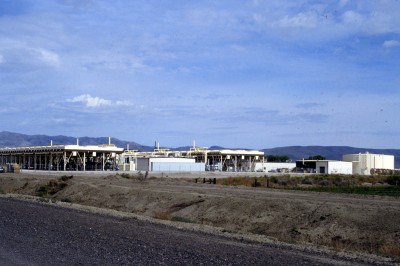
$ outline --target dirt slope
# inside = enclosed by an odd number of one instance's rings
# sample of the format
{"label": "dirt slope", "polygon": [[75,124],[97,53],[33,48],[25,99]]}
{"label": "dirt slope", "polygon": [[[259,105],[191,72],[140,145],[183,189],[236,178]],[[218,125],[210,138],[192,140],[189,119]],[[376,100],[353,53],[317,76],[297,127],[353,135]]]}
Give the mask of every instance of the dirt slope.
{"label": "dirt slope", "polygon": [[55,176],[32,174],[0,174],[0,192],[35,195],[41,186],[48,185],[50,180],[57,184],[64,183],[52,197],[59,200],[138,214],[166,220],[181,221],[222,227],[229,232],[236,232],[260,234],[291,243],[309,243],[331,247],[337,250],[360,251],[395,257],[400,256],[400,198],[362,196],[322,193],[313,193],[241,187],[230,187],[206,184],[195,184],[193,178],[184,179],[158,178],[149,178],[145,180],[129,179],[114,175],[74,175],[73,179],[60,180],[60,175]]}

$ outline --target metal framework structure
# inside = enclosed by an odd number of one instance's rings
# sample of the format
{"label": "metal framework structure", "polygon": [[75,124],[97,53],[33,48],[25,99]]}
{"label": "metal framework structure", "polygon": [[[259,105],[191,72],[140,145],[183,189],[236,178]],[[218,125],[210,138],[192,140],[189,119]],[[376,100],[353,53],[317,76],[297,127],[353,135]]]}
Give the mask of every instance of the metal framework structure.
{"label": "metal framework structure", "polygon": [[36,146],[28,147],[0,148],[0,162],[2,165],[13,164],[18,164],[21,169],[57,171],[98,171],[113,170],[117,169],[117,155],[123,153],[123,148],[118,148],[110,143],[105,145],[95,146],[65,145]]}
{"label": "metal framework structure", "polygon": [[264,152],[255,150],[232,150],[228,149],[218,150],[209,150],[205,148],[192,148],[188,151],[182,152],[182,156],[190,158],[195,158],[197,162],[204,162],[209,169],[206,170],[217,171],[250,172],[255,171],[256,162],[264,162]]}
{"label": "metal framework structure", "polygon": [[256,163],[264,162],[264,152],[255,150],[232,150],[228,149],[218,150],[209,150],[204,147],[202,148],[193,146],[190,150],[184,151],[171,151],[167,149],[161,149],[157,146],[153,152],[146,152],[126,151],[121,155],[120,166],[121,169],[133,169],[137,162],[137,158],[165,157],[180,158],[194,158],[196,163],[204,163],[207,171],[215,171],[248,172],[256,171]]}

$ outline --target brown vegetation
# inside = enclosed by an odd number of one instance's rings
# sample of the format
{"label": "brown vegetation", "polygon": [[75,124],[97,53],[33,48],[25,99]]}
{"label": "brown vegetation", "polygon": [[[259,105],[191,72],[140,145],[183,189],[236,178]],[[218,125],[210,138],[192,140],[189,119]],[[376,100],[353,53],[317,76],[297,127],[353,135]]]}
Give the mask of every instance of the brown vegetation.
{"label": "brown vegetation", "polygon": [[280,188],[323,187],[348,185],[371,186],[396,186],[388,184],[388,177],[310,176],[302,176],[294,177],[288,176],[232,177],[217,179],[217,186],[212,183],[195,182],[195,178],[202,180],[197,174],[185,179],[159,178],[152,177],[140,178],[135,174],[124,176],[120,175],[76,175],[72,178],[36,175],[0,174],[0,192],[36,195],[49,199],[122,211],[171,221],[209,225],[223,228],[224,232],[250,233],[266,236],[290,243],[308,243],[330,247],[339,251],[360,251],[400,258],[400,198],[390,197],[296,191],[285,190]]}

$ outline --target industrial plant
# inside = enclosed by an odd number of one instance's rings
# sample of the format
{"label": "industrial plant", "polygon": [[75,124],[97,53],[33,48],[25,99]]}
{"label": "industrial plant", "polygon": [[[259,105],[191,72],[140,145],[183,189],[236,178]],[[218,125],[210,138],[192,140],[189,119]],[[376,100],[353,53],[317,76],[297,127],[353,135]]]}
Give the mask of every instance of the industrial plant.
{"label": "industrial plant", "polygon": [[299,160],[295,162],[267,162],[264,152],[256,150],[230,149],[209,149],[205,147],[198,147],[194,144],[189,150],[174,151],[162,148],[156,143],[153,151],[145,152],[115,147],[109,138],[108,144],[99,145],[79,145],[79,140],[73,145],[55,145],[51,142],[49,146],[14,147],[10,148],[0,148],[0,164],[9,171],[22,170],[47,171],[122,171],[126,172],[137,171],[160,172],[202,172],[207,171],[230,172],[276,172],[287,173],[291,172],[325,174],[355,174],[360,175],[389,174],[394,171],[394,156],[390,155],[363,153],[343,155],[342,161],[332,160]]}

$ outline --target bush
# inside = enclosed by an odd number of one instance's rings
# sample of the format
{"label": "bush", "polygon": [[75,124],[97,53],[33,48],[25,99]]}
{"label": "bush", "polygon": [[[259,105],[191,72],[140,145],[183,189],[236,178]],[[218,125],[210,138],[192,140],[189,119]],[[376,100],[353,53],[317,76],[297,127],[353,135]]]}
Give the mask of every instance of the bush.
{"label": "bush", "polygon": [[130,179],[130,175],[126,173],[118,174],[117,172],[117,175],[119,175],[123,178]]}
{"label": "bush", "polygon": [[178,216],[174,216],[169,220],[177,222],[192,223],[194,222],[189,219],[182,217]]}
{"label": "bush", "polygon": [[391,185],[400,185],[400,175],[392,175],[388,177],[387,176],[386,182]]}
{"label": "bush", "polygon": [[307,178],[303,179],[301,183],[307,185],[312,185],[313,183],[313,181]]}
{"label": "bush", "polygon": [[64,189],[67,185],[67,183],[63,182],[59,182],[55,180],[51,180],[47,183],[49,184],[43,185],[41,186],[36,189],[36,196],[43,197],[48,197],[52,196],[58,192]]}
{"label": "bush", "polygon": [[67,181],[73,178],[73,175],[69,176],[64,175],[64,176],[61,177],[60,180],[65,182],[66,181]]}

